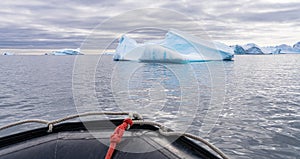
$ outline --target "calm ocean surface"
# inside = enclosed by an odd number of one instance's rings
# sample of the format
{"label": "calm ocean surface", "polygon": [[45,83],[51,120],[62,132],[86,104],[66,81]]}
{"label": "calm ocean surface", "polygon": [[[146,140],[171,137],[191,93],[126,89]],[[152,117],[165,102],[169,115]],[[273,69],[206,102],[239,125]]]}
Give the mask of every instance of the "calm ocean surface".
{"label": "calm ocean surface", "polygon": [[[111,56],[106,55],[101,57],[89,55],[76,57],[72,56],[0,56],[0,126],[20,120],[34,118],[52,120],[79,112],[94,111],[135,111],[143,114],[146,118],[160,122],[177,131],[186,131],[203,137],[216,145],[232,158],[264,158],[268,159],[287,158],[300,158],[300,55],[244,55],[236,56],[234,61],[220,61],[186,64],[162,64],[127,62],[115,62],[111,60]],[[0,132],[0,136],[20,130],[24,130],[36,126],[31,124],[20,127],[12,128]]]}

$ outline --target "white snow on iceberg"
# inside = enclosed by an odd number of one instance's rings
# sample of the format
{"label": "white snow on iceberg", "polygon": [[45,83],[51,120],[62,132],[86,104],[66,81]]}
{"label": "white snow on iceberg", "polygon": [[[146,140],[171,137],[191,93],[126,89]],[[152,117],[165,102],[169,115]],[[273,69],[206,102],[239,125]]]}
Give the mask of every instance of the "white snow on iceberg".
{"label": "white snow on iceberg", "polygon": [[156,41],[150,41],[143,43],[138,43],[133,39],[131,39],[124,34],[120,39],[113,58],[118,61],[125,60],[137,61],[146,62],[160,62],[181,63],[196,62],[200,61],[219,60],[231,60],[233,57],[233,49],[222,43],[206,41],[198,38],[175,30],[171,30],[166,34],[164,39]]}
{"label": "white snow on iceberg", "polygon": [[80,48],[76,49],[64,49],[56,51],[52,51],[51,53],[48,54],[47,52],[45,55],[84,55],[80,52]]}

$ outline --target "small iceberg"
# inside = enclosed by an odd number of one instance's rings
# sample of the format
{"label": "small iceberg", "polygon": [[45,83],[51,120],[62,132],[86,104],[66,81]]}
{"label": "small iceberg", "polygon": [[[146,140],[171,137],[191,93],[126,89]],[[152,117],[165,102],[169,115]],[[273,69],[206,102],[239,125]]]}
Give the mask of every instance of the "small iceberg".
{"label": "small iceberg", "polygon": [[1,55],[16,55],[13,53],[9,52],[5,52]]}
{"label": "small iceberg", "polygon": [[45,55],[82,55],[84,54],[80,52],[80,48],[76,48],[78,49],[64,49],[56,51],[52,51],[51,53],[45,53]]}
{"label": "small iceberg", "polygon": [[114,55],[116,53],[114,52],[104,52],[103,55]]}
{"label": "small iceberg", "polygon": [[124,61],[131,60],[129,61],[152,62],[182,63],[197,62],[216,60],[232,60],[233,56],[234,56],[233,49],[224,44],[217,42],[212,42],[203,40],[198,38],[194,36],[189,35],[176,30],[170,30],[165,36],[163,40],[150,41],[143,43],[138,43],[134,40],[124,35],[119,39],[119,43],[114,54],[113,59],[116,61]]}

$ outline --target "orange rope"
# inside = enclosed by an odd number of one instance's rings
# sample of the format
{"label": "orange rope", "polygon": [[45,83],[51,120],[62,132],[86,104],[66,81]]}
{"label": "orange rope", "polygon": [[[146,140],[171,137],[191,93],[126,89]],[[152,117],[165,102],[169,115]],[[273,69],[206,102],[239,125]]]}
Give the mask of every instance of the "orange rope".
{"label": "orange rope", "polygon": [[133,124],[132,120],[129,118],[128,118],[124,120],[122,124],[117,127],[116,128],[110,138],[110,145],[106,155],[105,159],[111,159],[112,156],[114,151],[117,144],[120,143],[121,140],[123,136],[125,130],[129,129]]}

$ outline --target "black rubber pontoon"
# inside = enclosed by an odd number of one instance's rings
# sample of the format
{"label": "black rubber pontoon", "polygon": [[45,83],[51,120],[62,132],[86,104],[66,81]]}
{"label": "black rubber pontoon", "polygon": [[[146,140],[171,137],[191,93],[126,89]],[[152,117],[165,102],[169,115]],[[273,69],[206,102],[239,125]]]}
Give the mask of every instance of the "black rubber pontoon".
{"label": "black rubber pontoon", "polygon": [[[99,121],[79,122],[64,123],[55,125],[51,133],[48,133],[48,127],[36,129],[8,136],[0,138],[0,159],[101,159],[105,157],[110,141],[110,136],[113,132],[116,126],[121,124],[124,120],[112,120],[108,121]],[[117,159],[147,158],[152,159],[191,158],[219,158],[186,137],[170,136],[168,137],[160,135],[157,127],[145,124],[146,125],[133,125],[129,130],[125,132],[121,142],[117,146],[112,158]]]}

